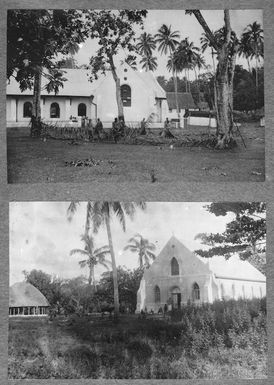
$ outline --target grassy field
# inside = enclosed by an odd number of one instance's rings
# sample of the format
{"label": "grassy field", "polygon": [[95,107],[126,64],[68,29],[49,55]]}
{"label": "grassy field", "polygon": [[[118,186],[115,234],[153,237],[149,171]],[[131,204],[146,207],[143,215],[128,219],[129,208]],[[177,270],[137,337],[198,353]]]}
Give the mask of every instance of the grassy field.
{"label": "grassy field", "polygon": [[[83,182],[109,182],[113,183],[126,182],[152,183],[151,174],[153,170],[157,183],[166,182],[202,181],[207,182],[254,181],[263,181],[265,177],[265,160],[264,129],[259,127],[257,123],[242,124],[241,131],[248,148],[244,147],[239,137],[237,138],[238,146],[232,150],[216,150],[199,147],[176,147],[172,149],[168,146],[134,145],[125,144],[80,142],[76,145],[71,145],[70,141],[49,139],[45,142],[39,139],[29,137],[29,129],[9,128],[7,139],[8,161],[8,183]],[[79,159],[83,160],[91,157],[97,162],[91,167],[74,167],[66,166],[66,162],[70,162]],[[191,127],[187,132],[191,133],[201,131],[199,127]]]}
{"label": "grassy field", "polygon": [[60,317],[52,321],[45,319],[10,319],[9,330],[9,378],[15,379],[26,378],[128,378],[161,379],[184,378],[266,378],[266,328],[265,317],[253,302],[249,310],[232,306],[229,311],[221,309],[206,308],[201,316],[200,310],[185,310],[183,320],[177,322],[164,319],[156,320],[152,318],[141,319],[136,315],[122,315],[118,324],[109,319],[97,320],[87,317],[80,318],[75,315],[67,325]]}

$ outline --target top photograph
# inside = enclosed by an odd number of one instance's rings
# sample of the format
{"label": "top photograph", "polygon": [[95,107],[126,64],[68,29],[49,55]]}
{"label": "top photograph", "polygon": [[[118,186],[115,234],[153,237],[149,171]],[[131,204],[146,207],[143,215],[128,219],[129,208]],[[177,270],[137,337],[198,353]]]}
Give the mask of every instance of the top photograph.
{"label": "top photograph", "polygon": [[8,183],[107,183],[141,183],[147,185],[160,183],[201,182],[263,182],[265,178],[264,52],[263,10],[122,10],[62,9],[14,9],[7,11],[7,68],[6,103]]}

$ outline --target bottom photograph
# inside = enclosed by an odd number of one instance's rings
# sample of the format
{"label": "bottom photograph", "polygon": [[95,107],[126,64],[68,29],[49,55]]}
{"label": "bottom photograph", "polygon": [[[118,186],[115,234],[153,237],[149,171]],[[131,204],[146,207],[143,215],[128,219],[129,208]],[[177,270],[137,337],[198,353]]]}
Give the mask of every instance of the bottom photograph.
{"label": "bottom photograph", "polygon": [[9,208],[10,237],[9,254],[10,266],[8,368],[8,379],[83,379],[180,379],[267,378],[266,269],[266,205],[262,202],[75,202],[50,202],[11,202]]}

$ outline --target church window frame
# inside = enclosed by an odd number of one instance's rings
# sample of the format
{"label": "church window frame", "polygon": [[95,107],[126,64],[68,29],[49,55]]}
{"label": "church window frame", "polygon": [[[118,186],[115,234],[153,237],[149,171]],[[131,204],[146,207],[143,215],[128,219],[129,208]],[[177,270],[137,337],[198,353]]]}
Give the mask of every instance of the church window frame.
{"label": "church window frame", "polygon": [[192,286],[192,295],[193,301],[199,301],[200,299],[200,288],[197,282],[194,282]]}
{"label": "church window frame", "polygon": [[78,112],[78,117],[86,117],[87,115],[87,105],[84,103],[79,103],[78,105],[77,114]]}
{"label": "church window frame", "polygon": [[154,290],[154,295],[155,303],[160,303],[161,301],[161,294],[160,289],[158,285],[155,285]]}
{"label": "church window frame", "polygon": [[60,108],[59,103],[55,102],[53,102],[52,104],[51,102],[50,109],[50,118],[60,118]]}
{"label": "church window frame", "polygon": [[31,102],[30,101],[26,101],[25,103],[24,101],[23,108],[23,117],[26,118],[30,118],[32,116],[32,112],[33,106]]}
{"label": "church window frame", "polygon": [[122,84],[120,88],[121,96],[123,107],[131,107],[132,103],[132,92],[131,87],[127,84]]}
{"label": "church window frame", "polygon": [[179,274],[179,264],[176,258],[174,256],[171,260],[171,275],[174,276],[178,276]]}

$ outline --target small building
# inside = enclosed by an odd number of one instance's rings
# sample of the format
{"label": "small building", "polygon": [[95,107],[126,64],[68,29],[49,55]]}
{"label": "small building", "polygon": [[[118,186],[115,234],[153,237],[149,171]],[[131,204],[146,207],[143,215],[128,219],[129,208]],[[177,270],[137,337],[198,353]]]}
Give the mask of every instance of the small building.
{"label": "small building", "polygon": [[210,259],[203,259],[193,253],[182,244],[176,237],[172,236],[149,268],[145,270],[137,295],[137,312],[144,310],[157,312],[160,308],[164,309],[165,305],[169,306],[176,309],[189,302],[200,304],[204,302],[211,303],[215,300],[237,299],[242,298],[247,299],[256,297],[260,298],[266,295],[266,277],[247,261],[242,261],[236,255],[227,260],[223,257],[214,257]]}
{"label": "small building", "polygon": [[19,282],[14,284],[10,287],[9,294],[9,316],[46,316],[50,305],[44,295],[35,287],[31,284],[26,282]]}
{"label": "small building", "polygon": [[[194,110],[198,108],[195,104],[191,93],[186,93],[188,92],[183,93],[179,92],[177,94],[179,111],[180,113],[181,121],[182,123],[183,119],[186,109],[190,110]],[[166,94],[168,109],[168,111],[166,111],[166,117],[170,120],[176,121],[178,118],[176,103],[176,96],[175,92],[167,92]]]}
{"label": "small building", "polygon": [[[84,116],[95,121],[98,117],[103,122],[104,126],[109,127],[118,113],[116,98],[116,86],[114,80],[110,71],[106,71],[106,75],[100,75],[97,80],[90,82],[88,78],[90,74],[89,70],[81,69],[64,69],[64,77],[67,79],[59,89],[58,95],[53,92],[48,93],[45,88],[47,81],[46,77],[42,77],[41,98],[41,116],[44,121],[50,123],[55,123],[59,125],[65,125],[69,122],[72,123],[71,117],[75,117],[81,125],[81,118]],[[135,124],[140,122],[143,118],[154,117],[154,122],[159,123],[163,122],[167,108],[166,93],[157,81],[154,75],[151,71],[136,71],[126,64],[122,64],[117,69],[117,73],[120,79],[121,86],[120,86],[125,119],[128,124]],[[12,77],[7,84],[7,122],[8,126],[28,126],[32,112],[33,90],[26,90],[22,92],[19,87],[19,83]]]}

